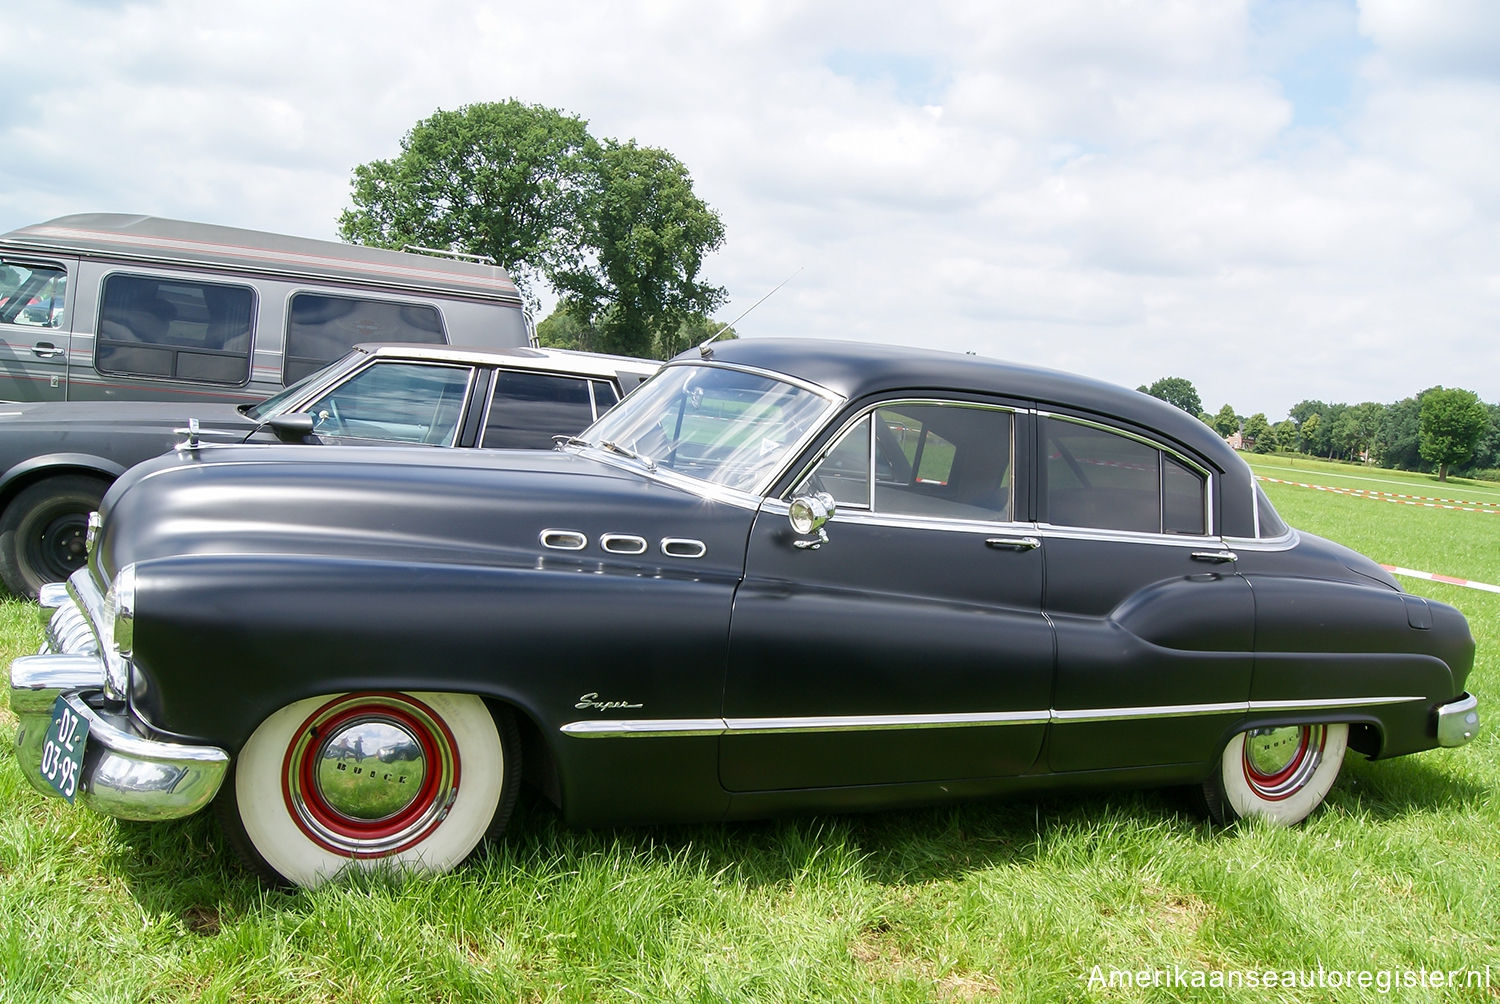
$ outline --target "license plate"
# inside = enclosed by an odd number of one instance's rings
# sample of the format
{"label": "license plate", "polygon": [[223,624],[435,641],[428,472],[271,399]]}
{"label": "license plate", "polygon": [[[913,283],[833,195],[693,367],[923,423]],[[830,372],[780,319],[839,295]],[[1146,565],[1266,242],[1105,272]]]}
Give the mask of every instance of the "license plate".
{"label": "license plate", "polygon": [[89,726],[88,722],[77,714],[61,695],[54,704],[53,713],[43,744],[40,769],[42,777],[71,805],[78,789]]}

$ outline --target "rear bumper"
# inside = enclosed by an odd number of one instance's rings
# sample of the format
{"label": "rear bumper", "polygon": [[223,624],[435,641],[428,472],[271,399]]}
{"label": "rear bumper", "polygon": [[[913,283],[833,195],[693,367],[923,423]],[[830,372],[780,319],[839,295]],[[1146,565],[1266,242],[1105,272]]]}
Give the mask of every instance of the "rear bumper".
{"label": "rear bumper", "polygon": [[1437,740],[1442,747],[1454,747],[1466,744],[1477,734],[1480,722],[1477,710],[1477,697],[1466,693],[1461,698],[1437,708]]}

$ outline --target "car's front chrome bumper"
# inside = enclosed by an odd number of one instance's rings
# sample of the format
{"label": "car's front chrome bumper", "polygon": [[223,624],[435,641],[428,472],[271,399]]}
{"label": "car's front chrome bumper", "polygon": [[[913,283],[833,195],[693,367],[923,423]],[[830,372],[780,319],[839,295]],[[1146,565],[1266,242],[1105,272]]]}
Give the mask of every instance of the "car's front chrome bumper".
{"label": "car's front chrome bumper", "polygon": [[213,799],[224,779],[229,762],[228,753],[216,747],[185,745],[147,737],[123,706],[114,707],[102,697],[106,668],[87,630],[86,614],[62,591],[48,590],[41,596],[44,606],[58,606],[48,630],[48,643],[41,654],[15,659],[10,668],[10,706],[20,720],[15,749],[22,772],[33,786],[47,795],[59,795],[41,776],[42,750],[56,701],[61,697],[89,727],[77,798],[93,810],[119,818],[145,821],[175,818],[198,812]]}
{"label": "car's front chrome bumper", "polygon": [[1480,721],[1477,709],[1477,697],[1466,693],[1460,698],[1438,708],[1436,713],[1438,742],[1441,746],[1448,747],[1461,746],[1472,740],[1478,731]]}

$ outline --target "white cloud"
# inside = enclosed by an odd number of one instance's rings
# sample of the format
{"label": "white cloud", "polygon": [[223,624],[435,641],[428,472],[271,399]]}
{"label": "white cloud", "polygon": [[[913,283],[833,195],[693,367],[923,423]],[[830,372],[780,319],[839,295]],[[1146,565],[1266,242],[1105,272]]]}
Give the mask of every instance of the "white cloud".
{"label": "white cloud", "polygon": [[395,154],[402,134],[435,109],[513,97],[582,115],[595,133],[668,148],[725,220],[728,240],[707,268],[734,296],[726,320],[802,265],[805,271],[738,325],[747,335],[807,334],[938,345],[1086,372],[1132,386],[1172,373],[1195,380],[1206,403],[1279,416],[1299,398],[1395,400],[1435,383],[1465,385],[1500,401],[1500,349],[1491,333],[1500,295],[1500,84],[1492,54],[1500,48],[1500,17],[1487,0],[1410,3],[1380,0],[1142,2],[941,0],[921,10],[886,0],[805,5],[667,0],[616,5],[439,0],[434,3],[163,0],[122,6],[90,4],[50,15],[68,31],[19,27],[12,52],[47,52],[49,74],[10,59],[2,69],[10,104],[0,115],[0,230],[75,210],[142,212],[332,237],[353,165]]}

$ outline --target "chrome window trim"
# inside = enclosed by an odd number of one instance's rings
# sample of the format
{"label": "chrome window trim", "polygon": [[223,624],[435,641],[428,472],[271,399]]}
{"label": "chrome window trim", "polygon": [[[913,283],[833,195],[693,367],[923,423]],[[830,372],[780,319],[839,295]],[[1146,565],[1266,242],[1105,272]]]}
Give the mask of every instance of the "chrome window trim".
{"label": "chrome window trim", "polygon": [[[1177,448],[1145,435],[1097,421],[1066,414],[1038,409],[1032,413],[1038,418],[1051,418],[1090,428],[1132,440],[1170,456],[1204,476],[1204,497],[1205,533],[1200,535],[1157,534],[1168,536],[1194,536],[1200,539],[1216,537],[1215,504],[1217,497],[1216,477],[1214,472]],[[1162,483],[1163,473],[1158,464],[1158,490],[1164,516],[1164,501],[1165,489]],[[1040,449],[1042,430],[1038,423],[1037,442]]]}
{"label": "chrome window trim", "polygon": [[1037,533],[1045,537],[1074,540],[1087,540],[1117,543],[1150,544],[1189,548],[1220,547],[1224,539],[1213,535],[1204,536],[1068,526],[1040,522],[1035,524]]}
{"label": "chrome window trim", "polygon": [[1292,549],[1300,543],[1300,535],[1296,529],[1289,527],[1287,533],[1275,538],[1261,538],[1223,537],[1224,542],[1234,550],[1245,551],[1278,552]]}
{"label": "chrome window trim", "polygon": [[736,735],[862,731],[1053,724],[1074,724],[1126,720],[1295,711],[1335,710],[1428,701],[1427,697],[1406,695],[1315,699],[1283,701],[1244,701],[1177,705],[1065,710],[1045,709],[996,712],[767,718],[627,720],[589,720],[566,723],[559,730],[574,737],[589,738],[694,735]]}
{"label": "chrome window trim", "polygon": [[[1007,531],[1032,533],[1037,532],[1037,524],[1022,521],[976,520],[965,520],[957,518],[874,512],[863,509],[837,508],[828,525],[843,523],[920,530],[927,530],[992,535],[998,531]],[[768,497],[761,510],[768,515],[790,516],[790,501]],[[1180,539],[1174,538],[1173,543],[1182,543]]]}

